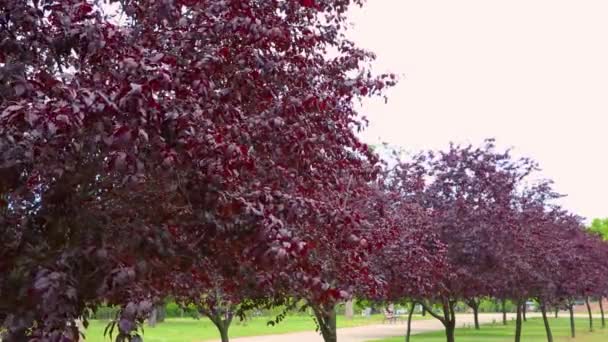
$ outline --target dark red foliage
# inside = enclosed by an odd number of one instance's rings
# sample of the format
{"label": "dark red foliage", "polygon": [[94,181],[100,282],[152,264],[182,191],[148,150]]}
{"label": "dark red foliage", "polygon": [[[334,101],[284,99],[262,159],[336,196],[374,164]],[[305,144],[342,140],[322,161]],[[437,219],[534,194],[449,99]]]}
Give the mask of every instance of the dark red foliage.
{"label": "dark red foliage", "polygon": [[[373,289],[377,284],[364,260],[375,245],[364,229],[365,217],[355,199],[365,194],[379,173],[378,159],[356,136],[353,129],[362,127],[351,102],[361,96],[374,96],[395,82],[387,75],[376,77],[365,69],[372,56],[343,37],[344,19],[351,0],[283,1],[110,1],[112,6],[99,7],[97,1],[13,1],[0,2],[0,160],[2,209],[0,243],[0,319],[13,336],[23,336],[29,327],[29,338],[56,340],[65,329],[65,324],[103,301],[122,306],[121,334],[132,334],[133,320],[144,316],[154,300],[177,290],[186,292],[206,286],[211,274],[230,272],[240,264],[249,283],[272,292],[306,293],[321,301],[345,297],[349,290],[344,284],[362,284]],[[205,270],[206,259],[232,260],[226,269]],[[177,283],[180,276],[187,274],[197,281]],[[336,260],[336,264],[325,268],[325,260]],[[330,47],[336,51],[331,58],[324,50]]]}
{"label": "dark red foliage", "polygon": [[608,282],[608,272],[604,261],[608,247],[599,236],[594,236],[585,230],[581,219],[555,205],[553,201],[561,196],[553,190],[550,181],[530,181],[528,176],[538,167],[529,159],[513,159],[508,152],[497,152],[491,140],[479,148],[455,146],[444,152],[420,154],[407,162],[398,162],[388,179],[390,186],[400,190],[402,204],[417,204],[426,209],[426,221],[411,224],[425,228],[437,235],[447,250],[446,268],[428,267],[429,278],[439,270],[443,271],[431,284],[431,291],[416,293],[416,291],[398,289],[390,299],[404,297],[424,302],[433,302],[443,305],[444,315],[431,313],[445,324],[448,341],[453,339],[454,320],[453,307],[457,301],[465,301],[474,308],[480,297],[491,297],[514,300],[518,304],[534,297],[545,309],[549,305],[563,305],[581,297],[605,295]]}
{"label": "dark red foliage", "polygon": [[503,257],[510,260],[510,272],[500,278],[506,285],[501,294],[511,298],[535,298],[543,302],[557,305],[566,303],[585,296],[601,296],[605,294],[608,274],[604,260],[608,246],[597,236],[590,234],[585,229],[581,219],[556,206],[552,206],[546,200],[555,196],[542,195],[535,201],[530,201],[534,192],[543,194],[551,190],[546,185],[524,193],[525,197],[520,203],[519,227],[517,229],[517,237],[508,243],[509,249]]}
{"label": "dark red foliage", "polygon": [[417,203],[427,210],[429,218],[428,227],[447,248],[447,267],[440,280],[434,283],[434,293],[420,296],[428,298],[456,300],[462,300],[495,294],[495,288],[503,286],[493,281],[497,276],[496,272],[500,267],[501,255],[504,243],[514,235],[509,222],[512,211],[511,204],[521,180],[535,168],[535,164],[527,159],[516,160],[510,156],[509,151],[503,152],[496,151],[493,141],[489,140],[481,147],[451,145],[447,151],[423,154],[406,163],[398,164],[395,170],[396,180],[409,200]]}
{"label": "dark red foliage", "polygon": [[[481,147],[452,146],[445,152],[424,154],[386,171],[374,153],[355,134],[365,125],[352,103],[361,97],[379,95],[396,81],[392,75],[373,75],[368,68],[374,54],[358,48],[344,36],[346,10],[361,0],[183,0],[107,1],[103,6],[92,0],[8,0],[0,2],[0,326],[8,330],[2,341],[57,341],[71,330],[69,323],[103,303],[120,306],[119,336],[137,341],[135,322],[144,318],[155,302],[170,294],[188,303],[209,299],[209,289],[218,289],[220,300],[281,302],[287,298],[306,299],[311,305],[327,308],[354,295],[391,300],[402,296],[433,299],[447,303],[478,296],[556,299],[577,295],[606,294],[605,266],[597,262],[607,255],[605,243],[583,232],[577,218],[549,205],[555,195],[547,183],[522,190],[526,176],[536,167],[531,160],[514,160],[508,152],[497,152],[491,140]],[[578,276],[586,279],[571,285]]]}

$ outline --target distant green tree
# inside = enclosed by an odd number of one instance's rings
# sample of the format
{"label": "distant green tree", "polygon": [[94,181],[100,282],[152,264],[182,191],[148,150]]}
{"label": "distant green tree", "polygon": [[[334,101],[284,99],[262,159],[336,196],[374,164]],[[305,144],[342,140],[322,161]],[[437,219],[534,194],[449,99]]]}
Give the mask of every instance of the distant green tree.
{"label": "distant green tree", "polygon": [[599,234],[604,240],[608,240],[608,218],[597,218],[592,221],[590,228],[589,226],[589,230]]}

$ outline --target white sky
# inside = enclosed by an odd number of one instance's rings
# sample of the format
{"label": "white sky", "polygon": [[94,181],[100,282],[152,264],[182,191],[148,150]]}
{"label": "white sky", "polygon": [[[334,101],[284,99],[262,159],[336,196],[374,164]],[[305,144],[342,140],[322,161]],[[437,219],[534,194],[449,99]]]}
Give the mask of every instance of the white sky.
{"label": "white sky", "polygon": [[375,52],[379,56],[375,66],[378,71],[392,71],[401,76],[400,84],[390,91],[388,105],[382,100],[374,100],[364,103],[362,112],[370,118],[370,126],[363,136],[368,143],[386,142],[413,151],[422,149],[447,147],[448,141],[480,143],[485,137],[496,137],[500,147],[514,147],[516,153],[532,157],[541,164],[543,176],[553,179],[557,190],[569,196],[560,202],[567,208],[587,218],[608,216],[608,52],[608,0],[594,0],[369,0],[363,9],[352,9],[350,16],[353,25],[349,36],[362,46]]}

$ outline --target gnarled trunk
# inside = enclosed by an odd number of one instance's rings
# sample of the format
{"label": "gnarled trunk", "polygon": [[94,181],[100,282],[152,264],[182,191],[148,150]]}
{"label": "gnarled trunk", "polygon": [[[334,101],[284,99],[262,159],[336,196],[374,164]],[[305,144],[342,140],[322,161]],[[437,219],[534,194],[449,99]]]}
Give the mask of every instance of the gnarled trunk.
{"label": "gnarled trunk", "polygon": [[544,301],[540,300],[539,299],[539,304],[541,311],[542,316],[546,332],[547,340],[547,342],[553,342],[553,338],[552,334],[547,315],[546,306]]}
{"label": "gnarled trunk", "polygon": [[336,320],[336,316],[335,307],[332,305],[328,306],[313,306],[313,310],[318,323],[323,338],[325,342],[337,342]]}
{"label": "gnarled trunk", "polygon": [[589,296],[585,297],[585,301],[588,313],[589,319],[589,331],[592,332],[593,332],[593,318],[591,308],[589,301]]}

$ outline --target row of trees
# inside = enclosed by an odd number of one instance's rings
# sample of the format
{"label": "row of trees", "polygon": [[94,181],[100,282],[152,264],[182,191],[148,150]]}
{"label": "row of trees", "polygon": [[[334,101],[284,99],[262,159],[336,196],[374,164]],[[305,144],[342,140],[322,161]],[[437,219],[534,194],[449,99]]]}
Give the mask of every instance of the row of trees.
{"label": "row of trees", "polygon": [[[553,204],[553,200],[560,196],[552,188],[550,182],[528,180],[538,166],[530,159],[515,159],[507,152],[497,152],[491,140],[479,149],[471,146],[451,146],[448,150],[421,154],[406,162],[401,162],[389,171],[388,183],[398,185],[403,201],[413,201],[428,212],[429,228],[446,248],[445,269],[433,285],[431,292],[416,293],[397,288],[388,298],[400,299],[407,298],[422,305],[445,326],[447,342],[454,341],[455,316],[454,307],[459,300],[470,306],[475,316],[475,327],[480,329],[477,317],[480,298],[490,297],[502,301],[511,300],[517,305],[516,342],[521,338],[522,316],[526,301],[532,298],[538,302],[545,324],[548,342],[553,340],[546,311],[552,308],[569,308],[573,336],[575,335],[573,308],[575,300],[582,298],[586,300],[592,325],[589,297],[602,299],[608,289],[607,267],[608,247],[599,234],[587,230],[580,218]],[[400,284],[399,275],[402,269],[395,269],[395,278],[389,278],[389,284]],[[439,313],[433,311],[433,304],[440,307]],[[402,187],[409,182],[415,187]]]}
{"label": "row of trees", "polygon": [[604,244],[582,230],[580,219],[550,204],[555,195],[547,182],[527,185],[526,179],[537,168],[534,162],[497,151],[490,140],[483,147],[451,146],[448,150],[384,162],[355,135],[366,123],[352,103],[366,96],[378,96],[395,83],[394,75],[375,75],[368,69],[374,55],[357,47],[343,35],[347,8],[360,0],[292,0],[288,1],[184,0],[106,1],[78,0],[0,1],[0,325],[4,330],[3,341],[57,341],[77,337],[75,319],[86,321],[101,304],[121,308],[111,327],[118,341],[141,341],[137,327],[168,296],[185,306],[195,305],[216,324],[225,342],[231,319],[255,307],[306,305],[312,309],[325,341],[336,341],[335,304],[354,297],[388,301],[411,299],[424,305],[439,304],[448,341],[454,341],[454,302],[464,299],[475,307],[482,296],[521,301],[536,297],[544,307],[580,296],[604,295]]}

